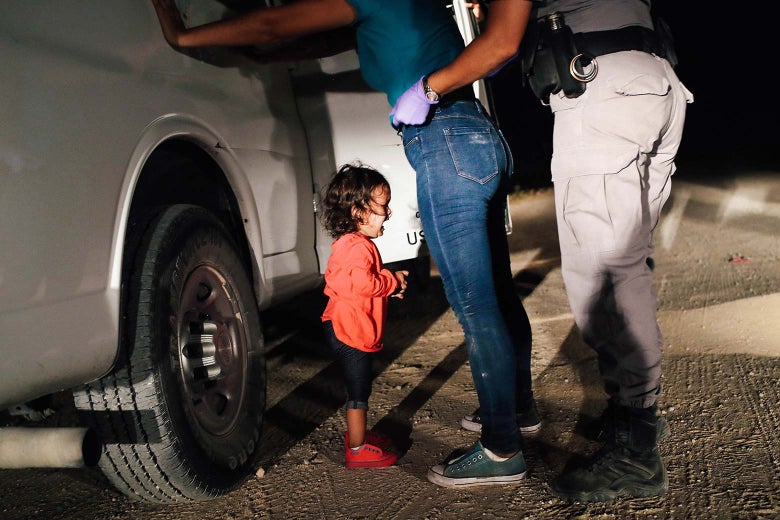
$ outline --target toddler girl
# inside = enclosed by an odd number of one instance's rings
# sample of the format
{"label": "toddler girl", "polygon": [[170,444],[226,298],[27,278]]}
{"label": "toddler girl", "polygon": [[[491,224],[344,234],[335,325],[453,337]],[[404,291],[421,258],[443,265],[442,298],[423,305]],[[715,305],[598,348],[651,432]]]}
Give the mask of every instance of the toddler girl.
{"label": "toddler girl", "polygon": [[371,239],[382,235],[384,222],[390,217],[390,187],[386,179],[378,172],[365,166],[346,165],[340,168],[324,191],[322,221],[324,226],[335,240],[325,274],[325,293],[330,300],[322,316],[327,341],[336,354],[345,374],[348,397],[346,408],[347,430],[345,440],[345,458],[347,467],[384,467],[392,465],[399,457],[388,449],[391,443],[386,436],[366,429],[368,399],[371,392],[372,375],[371,368],[372,354],[382,349],[382,333],[385,320],[388,297],[403,298],[408,271],[391,272],[383,267],[378,249]]}

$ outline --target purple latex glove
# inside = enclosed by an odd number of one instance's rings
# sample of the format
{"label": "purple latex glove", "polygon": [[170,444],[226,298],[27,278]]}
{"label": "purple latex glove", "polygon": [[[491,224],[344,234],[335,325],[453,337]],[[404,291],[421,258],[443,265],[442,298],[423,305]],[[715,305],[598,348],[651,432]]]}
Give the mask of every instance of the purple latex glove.
{"label": "purple latex glove", "polygon": [[425,94],[422,83],[423,76],[417,82],[410,87],[399,97],[390,113],[393,118],[391,123],[396,127],[401,124],[414,125],[422,124],[427,118],[431,106],[438,103],[429,100]]}

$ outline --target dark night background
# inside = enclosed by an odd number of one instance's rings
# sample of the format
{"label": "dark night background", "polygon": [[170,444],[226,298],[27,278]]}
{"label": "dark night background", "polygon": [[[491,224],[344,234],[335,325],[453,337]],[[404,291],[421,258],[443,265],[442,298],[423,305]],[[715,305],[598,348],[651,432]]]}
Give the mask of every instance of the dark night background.
{"label": "dark night background", "polygon": [[[653,2],[653,11],[668,22],[672,31],[679,60],[676,72],[685,85],[694,95],[694,103],[688,106],[683,140],[677,157],[678,173],[730,177],[744,170],[780,171],[780,161],[774,153],[778,146],[776,125],[779,113],[772,83],[780,65],[779,46],[776,35],[780,28],[772,27],[769,16],[757,9],[753,14],[743,8],[725,9],[726,4],[666,0]],[[510,143],[516,163],[516,182],[520,187],[532,188],[550,186],[549,162],[552,151],[552,116],[548,108],[541,105],[528,88],[519,87],[519,67],[508,67],[491,81],[500,125]]]}

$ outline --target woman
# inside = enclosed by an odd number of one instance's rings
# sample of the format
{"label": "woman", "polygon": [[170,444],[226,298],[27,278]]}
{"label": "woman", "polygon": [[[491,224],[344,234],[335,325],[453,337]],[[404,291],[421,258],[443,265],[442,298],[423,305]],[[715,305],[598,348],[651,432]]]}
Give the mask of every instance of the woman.
{"label": "woman", "polygon": [[[467,85],[441,96],[425,86],[424,76],[457,60],[467,65],[463,42],[450,12],[437,0],[301,0],[282,6],[257,10],[228,20],[186,29],[172,0],[153,0],[167,41],[175,47],[214,45],[253,45],[281,43],[297,37],[351,25],[356,29],[357,50],[364,78],[370,86],[386,93],[391,107],[407,89],[426,100],[425,106],[415,105],[415,113],[423,115],[419,124],[399,124],[408,158],[417,175],[418,203],[426,241],[443,280],[447,297],[464,330],[472,373],[480,404],[481,441],[461,457],[432,468],[427,478],[440,485],[455,487],[509,483],[524,478],[526,467],[520,445],[516,412],[525,407],[538,426],[531,390],[530,369],[531,331],[527,316],[513,288],[503,218],[503,210],[511,159],[505,142]],[[466,58],[472,55],[496,69],[517,51],[500,42],[518,40],[517,36],[487,32],[465,51]],[[493,16],[528,16],[530,1],[498,0],[492,3]],[[516,403],[516,393],[522,396],[520,408]],[[520,37],[525,25],[518,23]]]}

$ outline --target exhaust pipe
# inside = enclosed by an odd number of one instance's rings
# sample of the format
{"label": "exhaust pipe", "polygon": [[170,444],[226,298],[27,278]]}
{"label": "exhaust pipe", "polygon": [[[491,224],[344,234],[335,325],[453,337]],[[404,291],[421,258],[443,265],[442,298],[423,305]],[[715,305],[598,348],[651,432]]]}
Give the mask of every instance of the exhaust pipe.
{"label": "exhaust pipe", "polygon": [[102,450],[102,445],[94,431],[87,428],[41,428],[5,427],[0,429],[0,468],[7,469],[32,468],[80,468],[86,466],[94,466],[99,460]]}

